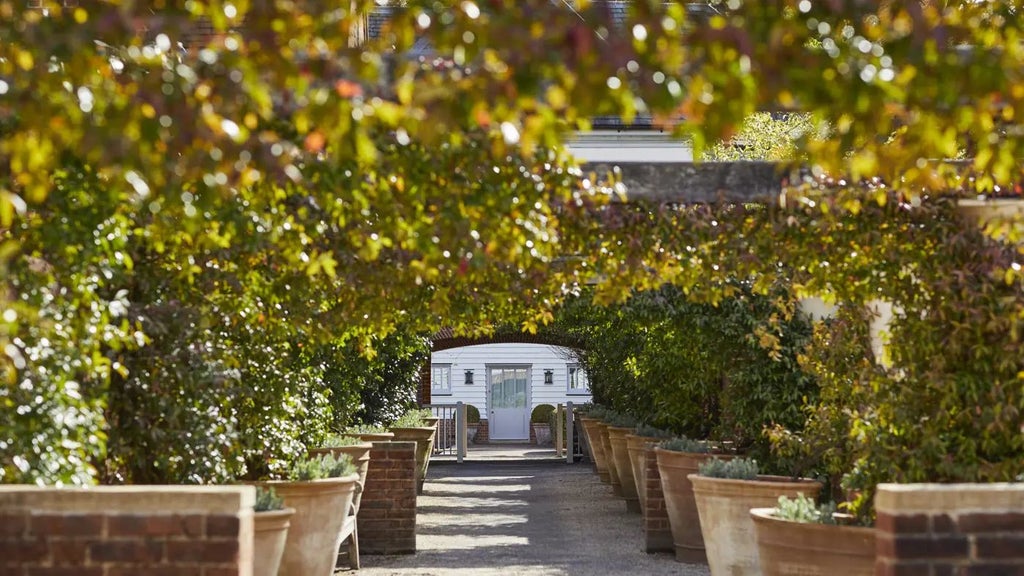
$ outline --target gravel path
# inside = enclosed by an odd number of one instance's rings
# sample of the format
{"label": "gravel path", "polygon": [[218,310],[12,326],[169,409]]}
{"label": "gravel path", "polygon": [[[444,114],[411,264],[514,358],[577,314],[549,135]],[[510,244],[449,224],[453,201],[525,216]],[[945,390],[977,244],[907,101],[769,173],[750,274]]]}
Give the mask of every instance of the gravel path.
{"label": "gravel path", "polygon": [[624,501],[612,495],[609,486],[602,484],[588,465],[537,461],[487,462],[431,466],[424,492],[418,499],[418,554],[403,556],[363,556],[363,567],[358,576],[453,576],[460,575],[489,576],[640,575],[709,576],[708,567],[676,563],[671,554],[646,554],[643,549],[642,517],[626,511]]}

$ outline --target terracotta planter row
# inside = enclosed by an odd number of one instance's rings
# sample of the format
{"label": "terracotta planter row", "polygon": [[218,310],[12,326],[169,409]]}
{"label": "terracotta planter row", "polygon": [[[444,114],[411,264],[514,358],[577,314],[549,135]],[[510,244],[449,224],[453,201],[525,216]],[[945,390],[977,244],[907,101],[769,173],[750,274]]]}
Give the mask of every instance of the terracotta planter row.
{"label": "terracotta planter row", "polygon": [[440,418],[428,418],[426,426],[405,428],[399,427],[389,429],[394,435],[394,441],[409,441],[416,442],[416,456],[417,470],[416,474],[417,486],[417,493],[422,493],[436,434],[436,424]]}
{"label": "terracotta planter row", "polygon": [[[752,481],[710,478],[697,475],[700,464],[713,457],[724,459],[732,456],[684,453],[655,448],[662,492],[669,519],[677,561],[692,563],[708,563],[712,576],[789,576],[794,574],[868,576],[873,575],[875,555],[873,528],[798,523],[774,518],[773,512],[780,496],[795,498],[800,494],[815,499],[821,488],[820,482],[763,475]],[[595,467],[602,481],[611,485],[614,494],[625,499],[628,510],[647,513],[647,483],[645,450],[662,439],[636,436],[631,429],[611,427],[598,419],[583,416],[581,420]]]}
{"label": "terracotta planter row", "polygon": [[372,441],[387,441],[397,438],[394,433],[351,434],[362,443],[347,446],[310,449],[310,455],[330,454],[337,457],[342,454],[349,456],[356,467],[356,473],[345,477],[302,482],[270,481],[256,484],[273,490],[284,502],[286,509],[278,511],[255,513],[254,576],[328,576],[334,573],[341,545],[348,539],[348,561],[351,568],[358,569],[360,565],[356,521],[369,468]]}

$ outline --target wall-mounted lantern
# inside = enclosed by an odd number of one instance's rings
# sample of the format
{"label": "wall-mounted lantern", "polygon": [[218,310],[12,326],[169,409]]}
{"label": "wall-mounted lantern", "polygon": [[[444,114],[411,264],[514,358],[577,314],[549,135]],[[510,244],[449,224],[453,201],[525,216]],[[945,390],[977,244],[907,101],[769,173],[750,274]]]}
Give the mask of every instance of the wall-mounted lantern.
{"label": "wall-mounted lantern", "polygon": [[473,370],[469,369],[465,370],[465,384],[468,385],[472,385],[473,383]]}
{"label": "wall-mounted lantern", "polygon": [[548,369],[544,371],[544,385],[553,385],[553,370]]}

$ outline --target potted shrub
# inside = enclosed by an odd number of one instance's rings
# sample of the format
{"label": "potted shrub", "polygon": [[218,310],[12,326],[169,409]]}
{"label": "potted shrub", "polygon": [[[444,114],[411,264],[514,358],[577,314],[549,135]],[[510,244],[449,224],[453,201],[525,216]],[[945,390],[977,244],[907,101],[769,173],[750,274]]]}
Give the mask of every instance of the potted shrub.
{"label": "potted shrub", "polygon": [[[328,454],[338,457],[345,455],[351,460],[355,467],[359,478],[348,521],[354,523],[354,518],[358,514],[366,482],[373,443],[364,441],[357,437],[342,435],[329,437],[324,443],[324,447],[310,450],[310,454],[314,456]],[[358,533],[353,525],[349,532],[348,560],[350,565],[353,569],[359,569]]]}
{"label": "potted shrub", "polygon": [[596,430],[598,434],[598,440],[601,444],[605,462],[608,471],[609,481],[614,495],[619,496],[623,495],[621,482],[619,476],[610,441],[609,428],[608,421],[616,417],[617,413],[608,410],[595,424]]}
{"label": "potted shrub", "polygon": [[590,449],[593,463],[601,481],[605,483],[610,483],[610,476],[599,428],[600,420],[604,413],[604,409],[600,407],[595,406],[586,411],[580,418],[586,438],[586,443]]}
{"label": "potted shrub", "polygon": [[273,489],[283,500],[285,505],[295,509],[288,532],[279,572],[280,576],[330,576],[334,571],[339,547],[344,537],[343,528],[350,512],[358,481],[355,467],[348,456],[325,455],[295,462],[289,471],[287,480],[260,482],[259,486]]}
{"label": "potted shrub", "polygon": [[701,528],[690,475],[698,472],[701,464],[713,458],[728,460],[734,456],[719,454],[712,454],[712,444],[683,437],[678,437],[661,442],[655,449],[663,495],[673,537],[675,553],[678,561],[692,563],[706,563],[707,559]]}
{"label": "potted shrub", "polygon": [[394,435],[394,441],[411,441],[416,442],[417,488],[418,493],[422,493],[436,431],[436,424],[437,420],[429,409],[409,411],[401,417],[389,428]]}
{"label": "potted shrub", "polygon": [[353,499],[353,509],[356,513],[360,506],[363,489],[365,485],[369,466],[372,443],[363,441],[359,438],[343,435],[329,437],[324,443],[324,447],[311,449],[310,454],[314,456],[329,454],[338,457],[343,454],[350,458],[359,476],[358,488]]}
{"label": "potted shrub", "polygon": [[633,468],[626,445],[626,436],[635,432],[637,421],[631,416],[624,414],[617,414],[608,418],[607,423],[608,436],[612,457],[621,488],[621,496],[625,499],[627,510],[633,512],[641,512],[637,490],[636,480],[633,473]]}
{"label": "potted shrub", "polygon": [[812,499],[800,494],[794,499],[780,497],[775,508],[755,508],[749,511],[754,524],[761,570],[764,576],[785,576],[791,574],[841,574],[845,576],[873,576],[875,568],[875,532],[873,528],[849,524],[852,517],[836,514],[834,505],[827,504],[817,507]]}
{"label": "potted shrub", "polygon": [[649,445],[657,443],[672,437],[672,433],[646,424],[642,424],[637,427],[635,434],[626,434],[626,445],[636,485],[641,510],[646,510],[647,485],[646,462],[646,449]]}
{"label": "potted shrub", "polygon": [[467,435],[467,443],[475,443],[476,438],[479,427],[481,415],[478,408],[472,405],[466,405]]}
{"label": "potted shrub", "polygon": [[385,441],[393,440],[394,435],[381,425],[371,425],[361,424],[359,425],[351,426],[345,429],[341,436],[347,436],[354,437],[366,442]]}
{"label": "potted shrub", "polygon": [[284,551],[291,518],[295,512],[295,508],[286,508],[281,498],[277,496],[273,488],[258,487],[254,509],[254,539],[253,554],[254,576],[277,576]]}
{"label": "potted shrub", "polygon": [[698,473],[688,475],[692,485],[711,574],[727,574],[731,576],[760,576],[757,547],[750,509],[773,506],[781,496],[795,497],[802,493],[817,497],[822,485],[815,480],[759,475],[757,461],[741,458],[725,460],[715,458],[700,464]]}
{"label": "potted shrub", "polygon": [[534,437],[538,446],[548,446],[552,444],[551,436],[550,419],[555,410],[554,406],[547,404],[540,404],[533,409],[530,420]]}

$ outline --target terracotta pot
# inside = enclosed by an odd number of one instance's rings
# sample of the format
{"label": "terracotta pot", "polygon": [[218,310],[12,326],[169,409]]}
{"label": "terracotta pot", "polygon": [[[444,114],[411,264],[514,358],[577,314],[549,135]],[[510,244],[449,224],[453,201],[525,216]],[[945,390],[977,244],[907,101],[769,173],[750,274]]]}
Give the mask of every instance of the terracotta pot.
{"label": "terracotta pot", "polygon": [[359,477],[358,486],[353,501],[352,513],[357,514],[361,503],[362,494],[365,487],[370,459],[370,452],[372,448],[372,443],[366,443],[337,447],[326,447],[313,449],[309,451],[311,455],[331,454],[336,457],[340,454],[344,454],[350,457],[357,470]]}
{"label": "terracotta pot", "polygon": [[417,489],[417,493],[422,493],[431,454],[433,449],[433,445],[436,429],[433,425],[429,427],[391,428],[391,430],[394,434],[394,441],[413,441],[417,443],[416,454],[416,461],[417,467],[416,471]]}
{"label": "terracotta pot", "polygon": [[627,511],[641,513],[636,481],[633,472],[633,468],[626,444],[626,435],[636,432],[634,428],[608,426],[608,431],[611,448],[621,487],[622,495],[626,502]]}
{"label": "terracotta pot", "polygon": [[281,510],[265,511],[254,513],[254,541],[253,554],[254,576],[277,576],[285,548],[290,521],[295,512],[295,508],[285,508]]}
{"label": "terracotta pot", "polygon": [[626,434],[626,445],[636,486],[639,503],[642,512],[646,510],[647,490],[647,480],[645,454],[645,450],[648,445],[659,442],[663,439],[658,438],[639,436],[632,434]]}
{"label": "terracotta pot", "polygon": [[364,433],[358,433],[354,432],[352,433],[343,433],[341,436],[357,438],[365,442],[381,442],[393,440],[394,434],[390,432]]}
{"label": "terracotta pot", "polygon": [[701,464],[713,458],[728,460],[735,456],[700,453],[690,453],[668,450],[657,447],[655,448],[665,505],[673,537],[674,547],[677,561],[689,563],[708,563],[697,508],[689,475],[697,473]]}
{"label": "terracotta pot", "polygon": [[258,483],[263,486],[274,489],[277,495],[284,500],[285,505],[295,509],[295,513],[291,519],[279,572],[279,576],[329,576],[333,574],[342,539],[342,527],[350,511],[358,480],[357,473],[344,477],[302,482],[271,481]]}
{"label": "terracotta pot", "polygon": [[794,574],[810,576],[873,576],[875,572],[875,530],[867,527],[802,523],[778,519],[774,516],[775,508],[756,508],[749,511],[755,528],[760,565],[763,576],[788,576]]}
{"label": "terracotta pot", "polygon": [[623,495],[621,483],[610,442],[610,437],[607,424],[601,421],[597,422],[598,435],[605,455],[605,461],[609,476],[609,481],[614,495],[619,496]]}
{"label": "terracotta pot", "polygon": [[598,427],[600,422],[597,418],[581,417],[580,419],[583,425],[584,432],[587,437],[587,443],[590,448],[592,459],[598,474],[602,482],[609,483],[610,481],[606,458]]}
{"label": "terracotta pot", "polygon": [[810,498],[816,498],[822,486],[819,482],[811,480],[793,480],[787,477],[759,476],[757,480],[740,480],[705,477],[692,473],[689,478],[692,483],[709,565],[712,574],[735,576],[761,576],[753,521],[750,515],[750,509],[775,506],[780,496],[795,498],[801,493]]}

